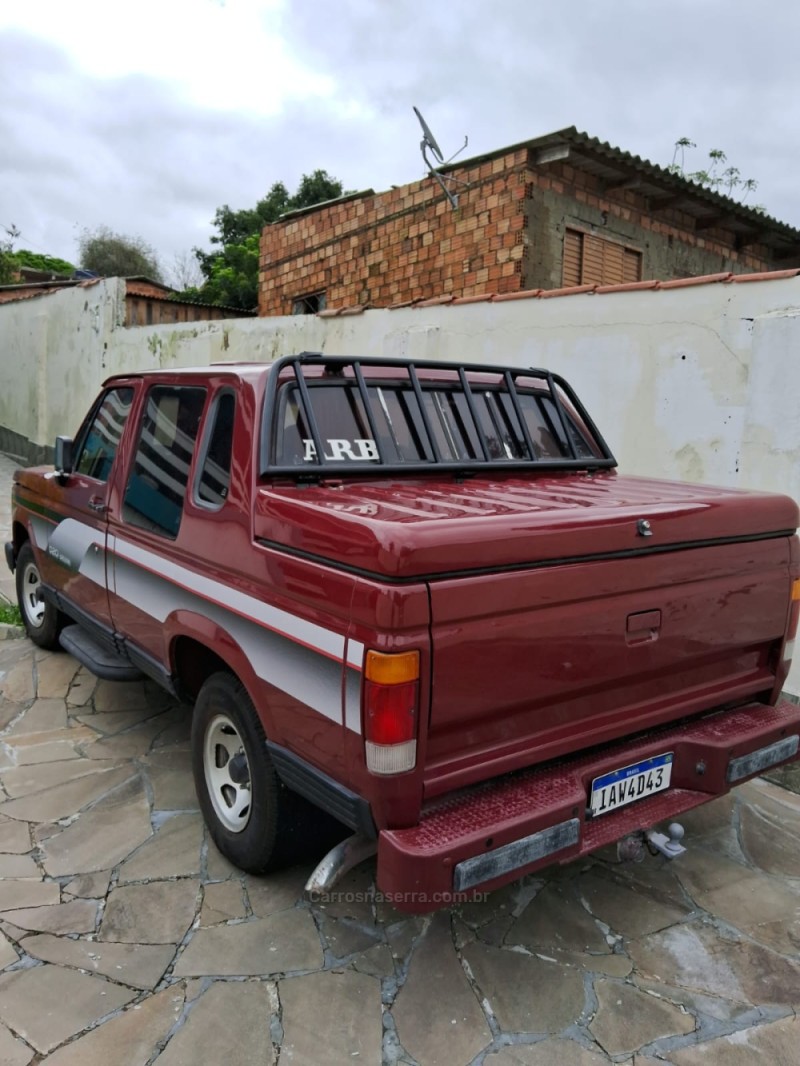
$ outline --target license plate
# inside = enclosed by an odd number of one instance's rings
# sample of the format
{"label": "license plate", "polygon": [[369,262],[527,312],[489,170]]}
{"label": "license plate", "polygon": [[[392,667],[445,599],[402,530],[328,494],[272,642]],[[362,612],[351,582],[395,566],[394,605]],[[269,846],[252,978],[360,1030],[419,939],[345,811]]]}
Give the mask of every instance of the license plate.
{"label": "license plate", "polygon": [[604,814],[635,801],[667,789],[670,784],[674,753],[665,753],[603,775],[593,780],[590,792],[590,811],[593,816]]}

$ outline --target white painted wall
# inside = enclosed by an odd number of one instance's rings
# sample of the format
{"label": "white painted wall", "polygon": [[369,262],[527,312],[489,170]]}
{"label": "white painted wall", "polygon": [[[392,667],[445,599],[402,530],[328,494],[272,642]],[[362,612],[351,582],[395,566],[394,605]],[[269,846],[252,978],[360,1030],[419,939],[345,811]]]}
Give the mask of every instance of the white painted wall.
{"label": "white painted wall", "polygon": [[97,393],[99,384],[112,370],[113,359],[108,350],[117,329],[124,320],[124,283],[117,278],[106,281],[75,287],[0,305],[0,426],[14,431],[35,444],[52,444],[56,433],[68,433],[77,428],[83,413]]}
{"label": "white painted wall", "polygon": [[[800,501],[800,277],[755,282],[702,284],[671,289],[388,310],[326,318],[307,316],[123,328],[123,289],[116,279],[0,307],[0,424],[39,444],[51,444],[57,433],[74,433],[103,379],[113,373],[163,366],[201,365],[224,360],[269,361],[281,355],[304,350],[544,366],[564,375],[576,388],[626,472],[785,492]],[[791,691],[800,692],[800,662],[793,671]]]}

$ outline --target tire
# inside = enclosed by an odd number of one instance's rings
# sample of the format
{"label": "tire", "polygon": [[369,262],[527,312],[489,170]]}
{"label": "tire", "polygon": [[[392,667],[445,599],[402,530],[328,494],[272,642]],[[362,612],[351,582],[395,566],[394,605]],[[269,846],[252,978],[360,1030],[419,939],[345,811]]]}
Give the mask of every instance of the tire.
{"label": "tire", "polygon": [[264,730],[244,686],[230,673],[217,673],[208,678],[199,692],[193,714],[191,740],[194,781],[200,807],[211,836],[219,851],[232,863],[248,873],[259,874],[277,868],[284,860],[286,838],[292,836],[291,795],[278,778],[267,752]]}
{"label": "tire", "polygon": [[38,599],[37,593],[41,583],[40,573],[30,542],[26,542],[19,551],[16,562],[16,587],[18,604],[27,635],[38,646],[45,649],[53,649],[59,646],[58,636],[66,621],[65,617],[53,604]]}

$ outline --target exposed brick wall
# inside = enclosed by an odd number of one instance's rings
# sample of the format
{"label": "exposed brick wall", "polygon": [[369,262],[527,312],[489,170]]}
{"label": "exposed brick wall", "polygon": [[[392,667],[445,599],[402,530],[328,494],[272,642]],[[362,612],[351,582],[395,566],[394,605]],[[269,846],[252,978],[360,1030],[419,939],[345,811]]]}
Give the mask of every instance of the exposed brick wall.
{"label": "exposed brick wall", "polygon": [[458,210],[452,210],[438,185],[430,178],[382,193],[353,197],[265,227],[260,246],[259,315],[290,315],[296,298],[325,290],[328,309],[370,305],[379,307],[449,295],[461,297],[561,286],[563,230],[569,225],[585,229],[602,224],[602,212],[607,212],[605,225],[596,234],[627,242],[643,250],[643,278],[668,279],[680,275],[772,269],[773,265],[763,247],[735,251],[733,234],[711,229],[696,233],[694,218],[673,210],[650,215],[646,199],[632,190],[618,190],[604,196],[600,180],[563,162],[534,167],[524,146],[451,173],[469,186],[452,185],[459,195]]}
{"label": "exposed brick wall", "polygon": [[363,305],[384,306],[443,294],[468,295],[519,290],[523,271],[527,151],[520,150],[455,174],[471,187],[455,187],[459,193],[459,208],[454,212],[437,184],[429,178],[385,193],[353,199],[266,227],[261,242],[259,315],[291,314],[293,298],[326,289],[328,307]]}

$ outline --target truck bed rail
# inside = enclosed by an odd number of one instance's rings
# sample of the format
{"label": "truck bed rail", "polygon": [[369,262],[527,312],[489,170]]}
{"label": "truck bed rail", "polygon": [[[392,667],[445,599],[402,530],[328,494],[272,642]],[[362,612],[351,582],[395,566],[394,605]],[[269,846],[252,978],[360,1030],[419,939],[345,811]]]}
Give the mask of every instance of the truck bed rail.
{"label": "truck bed rail", "polygon": [[[443,468],[464,473],[501,470],[603,469],[616,466],[615,458],[574,391],[564,379],[545,369],[450,363],[429,360],[371,359],[306,352],[280,359],[271,368],[267,389],[260,453],[261,475],[315,478],[345,473],[422,473]],[[319,391],[333,387],[345,391],[337,398]]]}

